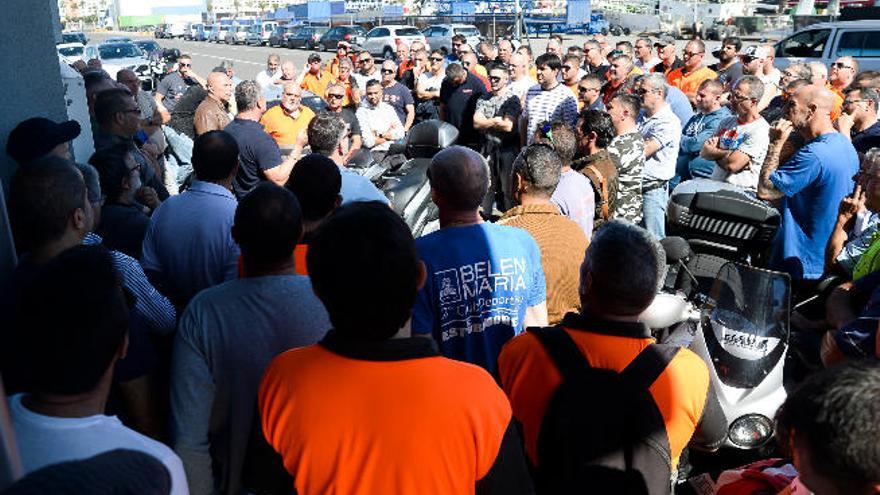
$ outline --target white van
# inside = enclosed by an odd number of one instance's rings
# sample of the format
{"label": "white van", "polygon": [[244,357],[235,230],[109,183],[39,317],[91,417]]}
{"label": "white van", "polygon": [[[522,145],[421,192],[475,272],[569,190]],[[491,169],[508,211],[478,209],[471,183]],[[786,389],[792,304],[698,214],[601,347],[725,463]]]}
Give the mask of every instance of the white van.
{"label": "white van", "polygon": [[859,71],[872,70],[880,70],[880,20],[859,20],[822,23],[811,25],[804,28],[776,43],[775,58],[776,66],[781,69],[794,62],[806,62],[819,61],[828,66],[841,56],[851,56],[859,63]]}

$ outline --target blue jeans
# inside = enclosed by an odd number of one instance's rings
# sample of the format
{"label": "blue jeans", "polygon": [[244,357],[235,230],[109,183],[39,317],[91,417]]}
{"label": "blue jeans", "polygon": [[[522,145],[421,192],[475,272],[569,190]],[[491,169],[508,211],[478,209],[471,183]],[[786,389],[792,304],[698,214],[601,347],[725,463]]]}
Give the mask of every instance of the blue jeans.
{"label": "blue jeans", "polygon": [[170,159],[166,160],[166,176],[175,178],[178,185],[182,184],[193,170],[191,163],[193,150],[193,140],[185,134],[179,133],[170,126],[165,125],[163,128],[168,146],[173,150]]}
{"label": "blue jeans", "polygon": [[662,240],[665,236],[665,220],[668,201],[668,195],[667,186],[665,183],[663,186],[652,189],[643,193],[643,223],[645,228],[658,240]]}

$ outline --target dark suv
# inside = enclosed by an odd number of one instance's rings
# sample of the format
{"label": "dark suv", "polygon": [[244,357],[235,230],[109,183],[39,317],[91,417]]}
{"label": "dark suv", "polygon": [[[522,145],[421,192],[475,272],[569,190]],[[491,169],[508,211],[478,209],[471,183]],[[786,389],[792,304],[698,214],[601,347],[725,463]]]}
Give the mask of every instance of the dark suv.
{"label": "dark suv", "polygon": [[329,30],[329,27],[302,26],[301,28],[288,36],[287,48],[301,48],[309,50],[314,50],[318,44],[321,36]]}
{"label": "dark suv", "polygon": [[318,51],[335,50],[339,41],[344,41],[353,44],[362,44],[367,31],[362,26],[338,26],[332,28],[322,36],[316,48]]}

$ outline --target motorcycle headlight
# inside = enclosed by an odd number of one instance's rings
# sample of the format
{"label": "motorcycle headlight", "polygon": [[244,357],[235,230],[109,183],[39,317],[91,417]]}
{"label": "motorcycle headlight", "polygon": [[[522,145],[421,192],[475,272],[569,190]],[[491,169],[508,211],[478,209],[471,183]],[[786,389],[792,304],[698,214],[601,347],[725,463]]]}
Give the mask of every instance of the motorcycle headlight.
{"label": "motorcycle headlight", "polygon": [[774,428],[773,423],[769,418],[759,414],[747,414],[736,419],[731,425],[729,429],[729,437],[732,443],[738,447],[751,449],[759,447],[767,443],[772,437]]}

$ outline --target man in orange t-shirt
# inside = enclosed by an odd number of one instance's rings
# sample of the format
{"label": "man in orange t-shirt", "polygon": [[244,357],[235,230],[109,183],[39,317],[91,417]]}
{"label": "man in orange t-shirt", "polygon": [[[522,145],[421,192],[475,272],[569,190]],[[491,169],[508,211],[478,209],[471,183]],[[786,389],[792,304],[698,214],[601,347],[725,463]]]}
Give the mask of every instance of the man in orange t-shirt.
{"label": "man in orange t-shirt", "polygon": [[695,39],[686,44],[683,54],[683,65],[680,67],[671,71],[667,75],[667,80],[669,84],[678,88],[687,96],[692,105],[695,105],[696,92],[704,80],[717,78],[717,73],[702,64],[705,56],[705,45],[701,40]]}
{"label": "man in orange t-shirt", "polygon": [[321,56],[317,53],[311,53],[308,58],[307,65],[302,75],[301,88],[319,96],[323,95],[326,91],[328,85],[333,76],[328,72],[322,71],[321,64]]}
{"label": "man in orange t-shirt", "polygon": [[[311,109],[302,105],[301,100],[302,89],[293,81],[284,85],[280,104],[271,108],[261,117],[260,122],[264,127],[265,131],[271,136],[282,149],[288,149],[296,146],[301,133],[304,133],[309,123],[315,115]],[[304,146],[307,142],[299,142],[300,147]]]}
{"label": "man in orange t-shirt", "polygon": [[261,382],[258,399],[262,431],[267,442],[280,456],[285,469],[293,479],[293,492],[303,495],[338,493],[357,495],[388,493],[416,493],[424,495],[505,494],[515,495],[533,493],[509,403],[491,375],[478,367],[440,356],[432,339],[411,335],[409,323],[416,294],[427,278],[424,264],[420,261],[409,228],[397,214],[380,202],[355,202],[338,209],[313,236],[307,258],[312,287],[326,308],[333,327],[318,344],[284,352],[270,363]]}
{"label": "man in orange t-shirt", "polygon": [[[659,243],[645,230],[622,220],[614,220],[604,224],[595,234],[587,250],[580,274],[581,312],[567,314],[560,325],[577,346],[590,366],[620,372],[643,350],[654,342],[649,328],[639,321],[640,314],[653,302],[660,279],[665,271],[665,258]],[[700,445],[719,446],[727,434],[727,423],[710,387],[708,367],[698,355],[681,347],[649,389],[664,422],[671,455],[671,468],[675,470],[682,451],[696,431],[700,434]],[[537,337],[531,331],[516,336],[506,344],[499,357],[498,366],[501,383],[511,402],[515,418],[521,423],[527,456],[534,467],[541,468],[538,456],[539,436],[548,404],[562,381],[562,375]],[[627,277],[620,277],[620,267],[626,267]],[[601,398],[597,398],[597,407],[601,407]]]}

